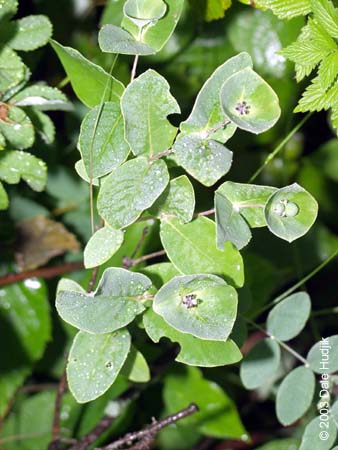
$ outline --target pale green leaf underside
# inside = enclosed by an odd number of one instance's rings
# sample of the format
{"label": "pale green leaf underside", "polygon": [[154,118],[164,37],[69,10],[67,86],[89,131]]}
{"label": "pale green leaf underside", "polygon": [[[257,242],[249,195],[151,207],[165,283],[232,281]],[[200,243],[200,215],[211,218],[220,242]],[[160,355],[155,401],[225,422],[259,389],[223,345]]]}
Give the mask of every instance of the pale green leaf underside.
{"label": "pale green leaf underside", "polygon": [[127,377],[131,381],[141,383],[147,383],[150,379],[150,370],[148,365],[144,357],[140,351],[138,351],[132,344],[130,351],[126,360],[121,370],[121,374]]}
{"label": "pale green leaf underside", "polygon": [[[332,446],[335,442],[337,435],[337,428],[335,422],[331,417],[327,422],[329,428],[321,428],[320,423],[321,419],[322,418],[318,416],[311,421],[307,426],[303,435],[301,443],[299,450],[330,450]],[[320,438],[320,432],[323,430],[328,432],[327,436],[328,436],[326,440]]]}
{"label": "pale green leaf underside", "polygon": [[109,260],[118,250],[121,246],[123,242],[124,237],[124,233],[120,230],[116,230],[109,227],[104,227],[96,231],[93,235],[88,242],[84,250],[84,264],[86,268],[93,268],[101,265],[105,262]]}
{"label": "pale green leaf underside", "polygon": [[310,350],[307,356],[307,360],[309,364],[311,369],[316,373],[321,374],[326,373],[330,374],[338,371],[338,354],[336,350],[338,345],[338,335],[334,335],[329,337],[328,337],[326,341],[323,340],[315,344]]}
{"label": "pale green leaf underside", "polygon": [[76,335],[70,351],[67,367],[67,377],[69,388],[71,392],[79,403],[85,403],[93,400],[101,396],[112,385],[121,369],[126,359],[130,349],[130,336],[127,330],[120,330],[113,333],[103,334],[91,334],[81,331]]}
{"label": "pale green leaf underside", "polygon": [[99,33],[99,44],[102,51],[108,53],[114,53],[130,55],[150,55],[155,53],[155,50],[143,43],[135,39],[132,34],[125,30],[117,26],[111,24],[107,24],[102,27]]}
{"label": "pale green leaf underside", "polygon": [[59,89],[43,84],[37,84],[24,88],[11,98],[11,103],[13,103],[17,106],[33,106],[36,108],[43,110],[64,109],[68,108],[67,98]]}

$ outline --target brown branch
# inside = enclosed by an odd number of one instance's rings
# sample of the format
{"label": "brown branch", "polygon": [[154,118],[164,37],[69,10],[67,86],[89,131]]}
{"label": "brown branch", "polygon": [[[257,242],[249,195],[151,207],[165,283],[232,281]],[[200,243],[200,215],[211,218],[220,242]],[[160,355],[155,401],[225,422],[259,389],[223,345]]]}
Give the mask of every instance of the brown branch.
{"label": "brown branch", "polygon": [[67,387],[66,371],[65,371],[60,379],[58,386],[55,403],[54,411],[54,415],[52,429],[52,440],[48,446],[48,450],[61,450],[60,429],[60,416],[62,400],[63,395]]}
{"label": "brown branch", "polygon": [[[125,436],[110,444],[106,446],[96,450],[116,450],[128,445],[130,446],[133,441],[139,441],[144,443],[146,439],[154,438],[157,433],[164,428],[191,415],[195,413],[199,410],[195,404],[191,404],[186,408],[159,421],[155,421],[145,429],[139,431],[126,434]],[[138,448],[134,446],[134,450],[141,450],[142,447],[138,447]]]}
{"label": "brown branch", "polygon": [[84,268],[83,263],[79,261],[75,262],[67,263],[52,267],[44,267],[28,271],[16,273],[9,273],[1,277],[0,278],[0,286],[3,286],[18,282],[27,279],[36,277],[45,278],[52,278],[62,274],[80,270]]}
{"label": "brown branch", "polygon": [[161,251],[154,252],[140,257],[135,259],[124,257],[122,261],[123,262],[123,266],[128,269],[140,263],[166,254],[166,250],[159,250]]}
{"label": "brown branch", "polygon": [[101,436],[111,425],[114,420],[114,418],[109,416],[104,416],[98,424],[86,435],[81,439],[74,445],[67,450],[85,450]]}
{"label": "brown branch", "polygon": [[214,208],[204,211],[194,214],[194,217],[205,216],[207,216],[215,214],[215,208]]}

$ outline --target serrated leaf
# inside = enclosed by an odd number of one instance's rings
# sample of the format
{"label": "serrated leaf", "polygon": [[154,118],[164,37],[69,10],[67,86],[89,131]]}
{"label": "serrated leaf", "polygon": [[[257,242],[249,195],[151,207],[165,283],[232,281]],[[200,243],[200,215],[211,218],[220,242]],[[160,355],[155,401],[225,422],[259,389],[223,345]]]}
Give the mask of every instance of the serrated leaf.
{"label": "serrated leaf", "polygon": [[9,200],[8,201],[8,196],[4,187],[2,183],[0,181],[0,210],[4,210],[8,208]]}
{"label": "serrated leaf", "polygon": [[301,366],[290,372],[284,379],[278,389],[276,401],[276,409],[278,420],[285,426],[290,425],[302,417],[310,407],[313,399],[315,388],[315,377],[312,371],[308,367]]}
{"label": "serrated leaf", "polygon": [[184,223],[187,223],[191,221],[193,217],[195,206],[195,196],[193,187],[188,177],[183,175],[170,181],[169,185],[160,197],[156,201],[149,211],[153,215],[160,218],[167,216],[175,216]]}
{"label": "serrated leaf", "polygon": [[117,268],[108,268],[104,272],[95,293],[88,294],[72,291],[58,291],[56,302],[56,307],[58,312],[62,319],[81,330],[91,333],[101,334],[115,331],[127,325],[134,320],[137,315],[144,311],[145,308],[142,302],[144,293],[151,287],[151,281],[144,275]]}
{"label": "serrated leaf", "polygon": [[121,107],[124,118],[125,126],[125,136],[130,145],[132,151],[136,156],[141,155],[153,156],[170,148],[175,137],[177,130],[167,119],[167,116],[171,114],[180,113],[180,107],[170,93],[170,88],[168,83],[163,77],[153,70],[149,69],[128,85],[121,99]]}
{"label": "serrated leaf", "polygon": [[119,99],[123,92],[124,88],[123,84],[105,71],[99,66],[86,59],[80,52],[70,47],[65,47],[53,40],[52,39],[51,44],[58,56],[69,78],[75,93],[81,102],[92,109],[103,101],[109,101],[113,99]]}
{"label": "serrated leaf", "polygon": [[284,240],[291,242],[306,234],[316,220],[318,209],[317,201],[304,189],[296,183],[280,189],[271,195],[265,207],[265,216],[269,230],[274,234]]}
{"label": "serrated leaf", "polygon": [[121,370],[121,374],[127,377],[131,381],[141,383],[147,383],[150,379],[150,370],[147,362],[141,352],[139,352],[132,344],[130,351],[126,360]]}
{"label": "serrated leaf", "polygon": [[1,47],[0,45],[0,91],[4,92],[14,87],[18,84],[24,79],[25,75],[25,66],[22,61],[19,57],[13,50],[5,46]]}
{"label": "serrated leaf", "polygon": [[241,287],[244,282],[244,274],[242,257],[238,251],[231,243],[227,243],[224,247],[224,251],[221,251],[216,248],[216,234],[215,223],[209,219],[204,217],[199,217],[188,224],[182,224],[176,219],[162,221],[160,235],[163,246],[170,260],[179,271],[184,274],[212,273],[222,277],[228,282],[236,286]]}
{"label": "serrated leaf", "polygon": [[98,198],[98,211],[102,218],[112,227],[118,229],[126,227],[135,221],[145,209],[148,209],[161,194],[169,182],[169,176],[166,164],[160,159],[150,163],[147,158],[142,156],[128,161],[116,169],[103,181]]}
{"label": "serrated leaf", "polygon": [[323,337],[321,341],[315,344],[310,350],[307,356],[307,360],[309,364],[311,369],[316,373],[321,374],[330,374],[336,372],[338,369],[338,354],[336,350],[338,343],[338,335],[334,335],[326,338]]}
{"label": "serrated leaf", "polygon": [[[330,450],[335,441],[337,436],[337,428],[335,423],[333,419],[331,418],[327,421],[328,427],[322,428],[320,425],[321,421],[321,417],[318,416],[311,421],[306,427],[304,432],[299,450]],[[320,433],[323,431],[328,434],[324,434],[324,438],[321,439],[322,434]]]}
{"label": "serrated leaf", "polygon": [[169,414],[182,409],[191,403],[195,403],[199,408],[199,412],[191,416],[180,421],[177,425],[178,429],[188,427],[200,432],[204,435],[222,439],[223,438],[237,439],[248,438],[247,433],[242,423],[236,407],[233,401],[219,385],[214,382],[203,378],[202,372],[196,368],[191,367],[183,371],[173,373],[166,376],[164,382],[164,401]]}
{"label": "serrated leaf", "polygon": [[0,417],[6,410],[7,404],[18,388],[32,369],[33,362],[41,358],[47,342],[50,338],[51,325],[48,298],[45,286],[42,282],[35,278],[31,278],[21,282],[17,283],[1,288],[0,303],[0,337],[3,342],[6,342],[6,352],[3,353],[0,363]]}
{"label": "serrated leaf", "polygon": [[224,113],[234,124],[240,128],[253,133],[258,134],[268,130],[277,122],[280,116],[280,110],[278,97],[270,86],[257,74],[249,67],[247,67],[228,78],[223,85],[221,91],[221,102]]}
{"label": "serrated leaf", "polygon": [[36,84],[31,86],[24,88],[11,98],[11,103],[17,106],[34,106],[36,109],[45,110],[63,109],[68,107],[67,97],[57,88],[42,84]]}
{"label": "serrated leaf", "polygon": [[[250,55],[246,53],[242,53],[230,59],[216,69],[200,90],[191,113],[187,120],[181,123],[180,128],[183,135],[198,132],[204,134],[209,132],[223,122],[226,118],[222,109],[219,96],[222,85],[230,76],[246,67],[252,67],[252,61]],[[224,143],[234,134],[237,127],[233,124],[224,125],[224,130],[220,129],[209,136]]]}
{"label": "serrated leaf", "polygon": [[43,113],[43,112],[36,109],[31,109],[28,114],[31,121],[34,127],[36,134],[39,135],[42,140],[48,145],[52,144],[54,142],[55,134],[55,127],[52,121],[47,114]]}
{"label": "serrated leaf", "polygon": [[81,125],[81,129],[79,139],[79,149],[87,172],[93,178],[97,178],[107,174],[120,165],[126,160],[130,150],[129,146],[124,137],[124,124],[119,101],[105,102],[102,106],[98,106],[89,112],[85,117]]}
{"label": "serrated leaf", "polygon": [[124,237],[124,233],[120,230],[116,230],[109,227],[103,227],[94,233],[88,242],[84,250],[84,262],[85,268],[93,268],[101,265],[105,262],[109,260],[118,250],[121,246],[123,242]]}
{"label": "serrated leaf", "polygon": [[177,342],[180,346],[180,351],[176,359],[177,362],[193,366],[206,367],[214,367],[233,364],[241,360],[242,356],[240,351],[235,343],[230,338],[226,342],[199,339],[190,334],[180,332],[166,323],[164,319],[149,308],[143,317],[143,323],[146,331],[150,338],[155,342],[159,342],[162,337],[167,337],[173,342]]}
{"label": "serrated leaf", "polygon": [[43,15],[31,15],[9,23],[0,31],[0,41],[4,43],[15,50],[26,51],[34,50],[46,44],[51,36],[52,34],[52,26],[48,18]]}
{"label": "serrated leaf", "polygon": [[218,341],[225,341],[230,334],[236,318],[237,310],[237,294],[234,288],[228,285],[225,281],[218,277],[213,275],[204,275],[200,275],[178,276],[171,280],[160,289],[155,296],[153,306],[155,312],[164,318],[167,323],[174,328],[179,331],[190,334],[198,338],[202,339]]}
{"label": "serrated leaf", "polygon": [[113,53],[131,55],[150,55],[155,53],[155,50],[150,47],[142,42],[136,40],[132,34],[125,30],[117,26],[110,24],[105,24],[101,29],[99,33],[99,41],[100,49],[104,52],[109,53]]}
{"label": "serrated leaf", "polygon": [[274,307],[270,312],[267,321],[267,330],[269,334],[282,341],[287,341],[297,336],[303,329],[310,315],[311,309],[311,300],[307,293],[299,292],[286,298]]}
{"label": "serrated leaf", "polygon": [[0,131],[4,136],[9,145],[13,148],[21,150],[26,149],[32,146],[34,142],[35,137],[34,128],[30,119],[23,109],[19,108],[15,106],[8,106],[5,119],[0,120]]}
{"label": "serrated leaf", "polygon": [[280,348],[278,343],[270,338],[266,338],[256,343],[244,358],[241,364],[240,371],[240,375],[243,385],[248,389],[256,389],[268,383],[276,374],[279,368],[281,356]]}
{"label": "serrated leaf", "polygon": [[274,14],[281,19],[290,19],[296,16],[305,15],[311,12],[311,7],[310,0],[257,0],[257,6],[265,8],[271,9]]}
{"label": "serrated leaf", "polygon": [[206,21],[211,21],[220,19],[224,17],[225,13],[225,11],[229,9],[231,7],[232,1],[230,0],[207,0],[205,16]]}
{"label": "serrated leaf", "polygon": [[211,186],[230,170],[233,156],[232,152],[222,144],[217,141],[211,139],[203,138],[197,133],[193,133],[184,136],[178,139],[173,146],[178,164],[182,166],[189,174],[206,186]]}
{"label": "serrated leaf", "polygon": [[7,151],[2,155],[0,155],[0,179],[9,184],[15,184],[19,183],[21,178],[35,191],[42,191],[45,187],[47,176],[47,167],[43,161],[28,153],[20,151]]}
{"label": "serrated leaf", "polygon": [[17,11],[18,7],[18,0],[0,0],[0,21],[2,21],[9,18],[14,15]]}
{"label": "serrated leaf", "polygon": [[67,376],[69,389],[79,403],[85,403],[100,397],[112,385],[120,371],[126,359],[130,349],[130,336],[127,330],[123,329],[113,333],[103,334],[91,334],[81,331],[76,336],[72,345],[69,356],[67,366]]}
{"label": "serrated leaf", "polygon": [[[141,35],[142,43],[143,43],[151,48],[156,52],[160,51],[167,42],[172,34],[180,18],[183,8],[184,0],[166,0],[165,2],[167,9],[165,15],[154,23],[143,29]],[[139,39],[139,27],[129,18],[125,16],[122,22],[122,27],[127,31],[133,35],[135,39]]]}
{"label": "serrated leaf", "polygon": [[335,7],[332,1],[326,0],[310,0],[311,6],[313,13],[314,19],[318,21],[333,38],[338,38],[338,11]]}

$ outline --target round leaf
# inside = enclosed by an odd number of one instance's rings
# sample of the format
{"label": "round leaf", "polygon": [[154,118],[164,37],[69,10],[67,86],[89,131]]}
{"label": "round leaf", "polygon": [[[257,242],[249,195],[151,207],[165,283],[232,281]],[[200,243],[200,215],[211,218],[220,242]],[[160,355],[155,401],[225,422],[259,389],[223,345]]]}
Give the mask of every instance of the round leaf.
{"label": "round leaf", "polygon": [[69,388],[78,403],[85,403],[93,400],[101,396],[112,385],[120,371],[129,353],[131,340],[128,331],[124,330],[120,330],[114,333],[102,334],[91,334],[81,331],[76,336],[70,350],[67,367],[67,376]]}
{"label": "round leaf", "polygon": [[231,76],[223,85],[221,92],[221,102],[225,115],[236,125],[240,128],[253,133],[258,134],[268,130],[276,123],[280,116],[280,110],[278,98],[272,88],[258,75],[251,68],[247,67]]}
{"label": "round leaf", "polygon": [[123,242],[124,237],[124,233],[120,230],[116,230],[109,227],[103,227],[96,232],[90,239],[87,244],[84,251],[84,264],[86,268],[93,268],[99,266],[110,259],[117,251],[121,246]]}
{"label": "round leaf", "polygon": [[338,346],[338,335],[334,335],[327,338],[322,338],[322,340],[313,346],[310,350],[307,356],[307,360],[310,366],[313,371],[319,374],[329,374],[338,371],[338,354],[337,350]]}
{"label": "round leaf", "polygon": [[165,3],[161,0],[128,0],[124,6],[124,14],[138,26],[141,28],[151,23],[153,24],[154,22],[163,17],[166,12],[167,8]]}
{"label": "round leaf", "polygon": [[276,374],[280,364],[281,354],[279,344],[275,341],[269,338],[266,338],[255,345],[245,357],[241,365],[240,372],[240,376],[244,386],[248,389],[255,389],[268,383]]}
{"label": "round leaf", "polygon": [[164,190],[169,181],[169,176],[166,164],[163,160],[158,159],[151,163],[144,157],[140,157],[128,161],[111,173],[104,181],[100,190],[98,198],[98,209],[99,213],[110,226],[117,229],[123,228],[131,224],[140,216],[143,211],[151,206]]}
{"label": "round leaf", "polygon": [[316,200],[304,189],[296,183],[280,189],[270,196],[265,209],[265,216],[269,230],[277,236],[289,242],[291,242],[306,234],[313,224],[317,217],[318,207]]}
{"label": "round leaf", "polygon": [[286,376],[279,387],[276,400],[276,409],[278,420],[285,426],[291,425],[293,423],[304,415],[311,405],[313,398],[315,387],[315,377],[313,373],[309,368],[303,366],[295,369]]}
{"label": "round leaf", "polygon": [[273,336],[282,341],[287,341],[292,339],[300,333],[304,327],[309,317],[311,310],[311,301],[307,293],[299,292],[288,297],[273,308],[269,314],[267,321],[267,331]]}
{"label": "round leaf", "polygon": [[327,422],[328,428],[320,426],[321,421],[321,417],[316,417],[306,426],[299,450],[330,450],[335,441],[337,436],[337,428],[335,422],[331,417]]}
{"label": "round leaf", "polygon": [[177,330],[187,333],[202,339],[221,341],[227,339],[231,332],[236,318],[237,308],[237,294],[234,288],[228,285],[225,281],[218,277],[213,275],[192,275],[176,277],[163,286],[157,293],[154,300],[153,307],[155,312],[163,317],[166,322]]}
{"label": "round leaf", "polygon": [[131,349],[127,358],[124,365],[121,370],[121,374],[127,377],[130,381],[142,383],[148,382],[150,379],[150,370],[147,362],[141,352],[140,352],[133,346],[131,346]]}
{"label": "round leaf", "polygon": [[124,54],[131,55],[147,55],[154,54],[155,50],[143,43],[138,41],[127,31],[117,26],[110,24],[108,24],[103,26],[99,33],[99,43],[100,47],[103,52],[112,53]]}

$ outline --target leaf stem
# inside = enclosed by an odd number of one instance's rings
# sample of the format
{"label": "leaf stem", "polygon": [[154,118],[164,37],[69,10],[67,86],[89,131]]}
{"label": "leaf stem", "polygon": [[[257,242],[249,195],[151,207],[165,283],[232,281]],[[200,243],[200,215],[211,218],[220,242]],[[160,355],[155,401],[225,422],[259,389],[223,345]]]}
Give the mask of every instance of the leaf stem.
{"label": "leaf stem", "polygon": [[163,151],[156,154],[150,157],[150,161],[153,161],[158,159],[164,156],[166,156],[175,152],[175,150],[173,149],[170,149]]}
{"label": "leaf stem", "polygon": [[266,165],[270,163],[278,154],[289,141],[304,124],[309,119],[313,112],[309,112],[289,133],[280,143],[266,158],[263,163],[255,172],[250,178],[247,183],[252,183],[258,176],[262,171]]}
{"label": "leaf stem", "polygon": [[139,57],[139,55],[137,54],[134,59],[132,68],[131,73],[131,77],[130,82],[131,82],[135,79],[136,73]]}
{"label": "leaf stem", "polygon": [[159,250],[161,251],[154,252],[140,257],[135,259],[134,259],[126,257],[122,258],[123,266],[127,269],[143,262],[157,257],[162,256],[166,254],[166,250]]}

